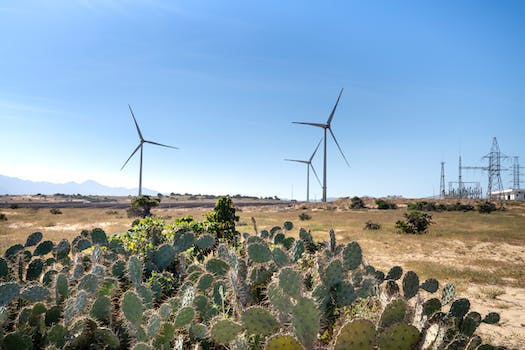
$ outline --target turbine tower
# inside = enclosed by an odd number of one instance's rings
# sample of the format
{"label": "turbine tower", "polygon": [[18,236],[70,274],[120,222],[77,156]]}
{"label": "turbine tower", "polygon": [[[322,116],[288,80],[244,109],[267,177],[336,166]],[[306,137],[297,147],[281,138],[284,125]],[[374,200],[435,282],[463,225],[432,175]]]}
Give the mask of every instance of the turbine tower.
{"label": "turbine tower", "polygon": [[324,131],[324,150],[323,173],[323,183],[322,187],[323,191],[322,201],[325,202],[327,201],[327,192],[326,194],[327,186],[327,130],[329,131],[339,150],[348,167],[350,166],[331,128],[331,124],[338,104],[341,96],[344,89],[341,89],[340,93],[329,117],[326,123],[297,122],[292,122],[295,124],[299,124],[312,126],[322,128]]}
{"label": "turbine tower", "polygon": [[139,182],[138,195],[141,196],[142,194],[142,175],[143,153],[143,144],[147,143],[155,145],[175,149],[179,149],[176,147],[162,144],[144,139],[135,117],[132,109],[130,105],[128,104],[129,109],[138,133],[139,139],[139,144],[131,154],[124,164],[121,169],[121,171],[140,148],[140,163],[139,178]]}
{"label": "turbine tower", "polygon": [[296,162],[306,164],[307,168],[307,188],[306,201],[309,202],[309,186],[310,166],[316,178],[321,187],[322,186],[319,178],[312,164],[313,157],[314,157],[321,143],[322,139],[321,139],[317,145],[317,146],[311,156],[308,160],[285,159],[285,161]]}
{"label": "turbine tower", "polygon": [[445,162],[442,161],[441,163],[441,167],[440,186],[440,197],[441,199],[445,199],[446,195],[445,188],[445,170],[444,166]]}

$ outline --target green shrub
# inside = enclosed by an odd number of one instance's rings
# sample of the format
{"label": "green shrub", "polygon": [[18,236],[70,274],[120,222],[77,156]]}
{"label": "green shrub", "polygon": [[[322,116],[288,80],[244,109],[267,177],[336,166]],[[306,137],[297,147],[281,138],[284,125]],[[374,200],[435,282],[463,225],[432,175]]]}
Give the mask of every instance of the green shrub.
{"label": "green shrub", "polygon": [[395,227],[400,233],[419,234],[426,233],[429,226],[433,223],[431,215],[418,211],[411,211],[404,214],[406,220],[400,220],[396,222]]}
{"label": "green shrub", "polygon": [[484,201],[486,202],[478,203],[477,208],[479,213],[485,213],[487,214],[497,210],[496,204],[492,202],[488,201]]}
{"label": "green shrub", "polygon": [[366,222],[364,228],[362,229],[367,230],[377,230],[381,229],[381,225],[377,223],[375,223],[370,220]]}
{"label": "green shrub", "polygon": [[216,203],[214,210],[206,215],[206,217],[208,224],[208,231],[213,234],[219,239],[235,246],[238,244],[239,238],[239,234],[236,230],[235,223],[239,221],[239,216],[236,215],[236,210],[232,199],[228,196],[221,196]]}
{"label": "green shrub", "polygon": [[61,210],[58,208],[52,208],[51,210],[50,208],[50,213],[54,215],[57,215],[62,214]]}
{"label": "green shrub", "polygon": [[15,203],[10,205],[10,209],[18,209],[19,207],[19,205]]}
{"label": "green shrub", "polygon": [[6,215],[4,213],[0,213],[0,221],[6,221],[8,220]]}
{"label": "green shrub", "polygon": [[397,205],[394,203],[381,199],[376,199],[376,202],[375,200],[378,209],[384,210],[393,209],[397,209]]}
{"label": "green shrub", "polygon": [[301,221],[310,220],[312,218],[311,215],[310,215],[305,212],[303,212],[298,216]]}
{"label": "green shrub", "polygon": [[355,196],[351,199],[351,205],[350,205],[352,209],[359,209],[366,208],[366,207],[363,200],[359,197]]}
{"label": "green shrub", "polygon": [[131,208],[127,212],[129,217],[146,217],[151,215],[151,209],[158,206],[160,203],[161,199],[153,197],[146,195],[141,195],[134,198],[131,202]]}

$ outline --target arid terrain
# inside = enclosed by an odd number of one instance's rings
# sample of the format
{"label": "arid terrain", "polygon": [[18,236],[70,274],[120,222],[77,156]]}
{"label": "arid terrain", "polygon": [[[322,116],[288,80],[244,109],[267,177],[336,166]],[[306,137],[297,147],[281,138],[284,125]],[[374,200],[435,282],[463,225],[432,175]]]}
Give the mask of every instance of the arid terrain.
{"label": "arid terrain", "polygon": [[[331,227],[335,230],[337,239],[343,242],[355,240],[361,244],[365,259],[371,264],[384,271],[395,265],[417,272],[421,278],[435,277],[442,283],[451,282],[455,284],[459,295],[471,299],[473,309],[483,314],[493,310],[501,314],[500,326],[481,326],[479,332],[487,339],[503,345],[525,349],[525,203],[505,203],[505,210],[482,215],[476,211],[466,212],[431,212],[433,222],[427,234],[419,235],[397,234],[394,227],[396,221],[402,219],[406,209],[406,200],[398,199],[399,208],[394,210],[379,210],[373,208],[373,201],[365,201],[369,209],[349,209],[349,200],[340,200],[326,204],[313,203],[309,204],[295,203],[237,206],[240,219],[237,229],[241,232],[253,232],[252,216],[255,220],[259,229],[280,225],[287,219],[311,231],[317,240],[328,240],[327,232]],[[47,239],[73,238],[83,229],[99,227],[111,234],[127,230],[132,220],[127,217],[125,209],[115,208],[60,208],[61,214],[52,214],[48,208],[13,208],[0,208],[8,221],[0,221],[0,255],[12,244],[23,241],[28,234],[35,231],[41,231]],[[210,209],[207,201],[203,206],[193,205],[189,208],[177,207],[165,207],[153,210],[154,214],[169,219],[190,215],[199,218]],[[382,225],[380,230],[362,230],[368,220]],[[300,213],[307,213],[312,219],[302,221],[298,218]]]}

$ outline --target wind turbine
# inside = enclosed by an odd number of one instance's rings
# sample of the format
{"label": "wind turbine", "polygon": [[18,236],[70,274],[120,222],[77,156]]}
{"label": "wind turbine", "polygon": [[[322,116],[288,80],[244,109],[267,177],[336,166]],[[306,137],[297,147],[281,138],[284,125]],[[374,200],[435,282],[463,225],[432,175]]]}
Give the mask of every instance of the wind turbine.
{"label": "wind turbine", "polygon": [[308,160],[285,159],[285,161],[295,162],[302,163],[307,165],[307,192],[306,201],[309,202],[309,183],[310,167],[311,167],[318,182],[321,186],[322,186],[319,178],[312,164],[312,160],[316,153],[321,143],[322,139],[321,139],[318,144],[311,156]]}
{"label": "wind turbine", "polygon": [[139,138],[139,144],[131,154],[124,164],[121,169],[121,171],[140,148],[140,161],[139,180],[139,184],[138,195],[141,196],[142,194],[142,174],[143,152],[143,145],[146,143],[174,149],[179,149],[179,148],[167,145],[162,144],[144,139],[135,117],[132,109],[130,105],[128,104],[129,109],[131,113],[134,123],[136,127]]}
{"label": "wind turbine", "polygon": [[327,187],[327,130],[329,131],[339,150],[348,167],[350,166],[336,138],[331,128],[331,124],[338,104],[341,96],[344,89],[342,88],[340,92],[336,102],[330,115],[326,123],[297,122],[292,123],[307,125],[322,128],[324,131],[324,151],[323,174],[323,186],[322,184],[323,194],[322,201],[325,202],[327,201],[326,191]]}

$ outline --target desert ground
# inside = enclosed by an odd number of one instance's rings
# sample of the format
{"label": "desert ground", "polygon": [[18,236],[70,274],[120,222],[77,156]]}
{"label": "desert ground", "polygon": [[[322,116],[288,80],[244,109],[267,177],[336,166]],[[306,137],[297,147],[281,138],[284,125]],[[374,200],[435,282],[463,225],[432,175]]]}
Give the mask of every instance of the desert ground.
{"label": "desert ground", "polygon": [[[505,203],[505,210],[482,215],[476,211],[466,212],[431,212],[433,222],[427,234],[411,235],[395,233],[395,222],[403,218],[407,200],[398,199],[398,210],[374,210],[372,200],[366,201],[368,209],[350,209],[350,200],[340,200],[326,204],[314,203],[291,203],[238,206],[239,222],[237,228],[240,232],[254,232],[252,217],[256,220],[258,229],[269,228],[289,220],[299,227],[310,230],[317,240],[328,240],[328,230],[333,227],[340,242],[358,241],[362,247],[364,258],[371,264],[384,271],[395,265],[400,265],[406,270],[413,270],[422,278],[435,277],[443,284],[450,282],[455,284],[458,296],[469,297],[473,309],[483,314],[493,311],[499,312],[501,316],[500,326],[482,325],[477,332],[485,339],[495,343],[521,349],[525,348],[525,203]],[[60,208],[62,214],[51,214],[49,208],[0,208],[8,220],[0,222],[0,255],[12,244],[24,241],[26,236],[35,231],[41,231],[46,239],[56,240],[75,237],[82,229],[102,228],[109,234],[126,231],[133,220],[127,217],[125,209],[117,207],[99,208]],[[210,210],[208,202],[201,206],[192,205],[187,209],[184,205],[154,209],[153,213],[168,220],[183,216],[193,215],[197,220]],[[364,224],[370,220],[381,225],[381,230],[363,230]],[[298,218],[300,213],[307,213],[312,219],[302,221]]]}

